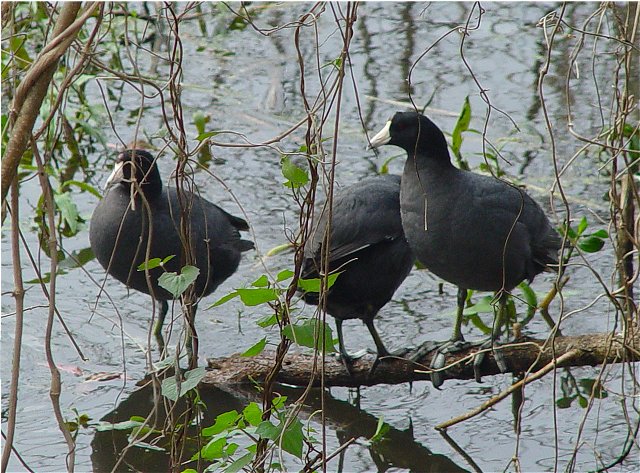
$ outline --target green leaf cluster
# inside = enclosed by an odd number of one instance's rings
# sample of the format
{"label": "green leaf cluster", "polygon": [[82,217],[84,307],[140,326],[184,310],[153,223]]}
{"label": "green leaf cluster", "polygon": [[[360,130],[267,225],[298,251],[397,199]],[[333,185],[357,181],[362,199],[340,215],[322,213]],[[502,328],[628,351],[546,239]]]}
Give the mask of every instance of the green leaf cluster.
{"label": "green leaf cluster", "polygon": [[560,230],[561,235],[566,233],[570,243],[574,246],[576,246],[586,253],[595,253],[601,250],[609,236],[607,230],[601,229],[591,233],[586,233],[586,231],[589,226],[586,216],[583,216],[575,230],[572,226],[563,226]]}

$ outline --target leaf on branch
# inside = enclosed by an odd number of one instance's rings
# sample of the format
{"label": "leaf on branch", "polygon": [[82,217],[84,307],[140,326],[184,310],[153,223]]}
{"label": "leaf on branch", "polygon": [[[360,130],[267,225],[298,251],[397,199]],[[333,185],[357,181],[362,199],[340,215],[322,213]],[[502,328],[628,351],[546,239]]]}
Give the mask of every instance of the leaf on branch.
{"label": "leaf on branch", "polygon": [[287,325],[283,329],[283,333],[286,337],[299,345],[310,348],[315,349],[317,345],[316,340],[317,331],[324,329],[324,333],[320,332],[318,339],[320,343],[324,334],[324,350],[327,352],[334,352],[335,350],[331,327],[326,323],[318,321],[314,319],[309,319],[300,323]]}
{"label": "leaf on branch", "polygon": [[196,387],[203,378],[205,374],[205,367],[199,367],[184,373],[184,379],[178,384],[175,377],[167,378],[162,381],[161,389],[162,395],[173,401],[177,401],[178,398],[183,396],[188,392]]}
{"label": "leaf on branch", "polygon": [[179,297],[197,278],[199,274],[199,269],[196,267],[187,265],[183,267],[181,273],[169,272],[162,274],[158,279],[158,285],[171,293],[175,298]]}

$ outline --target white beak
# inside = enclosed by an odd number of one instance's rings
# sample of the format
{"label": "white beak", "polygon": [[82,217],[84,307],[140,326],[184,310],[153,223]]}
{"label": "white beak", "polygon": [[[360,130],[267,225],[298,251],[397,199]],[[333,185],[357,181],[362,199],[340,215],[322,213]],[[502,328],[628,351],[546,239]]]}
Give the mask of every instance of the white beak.
{"label": "white beak", "polygon": [[124,177],[123,167],[125,162],[116,163],[112,172],[108,178],[105,184],[104,189],[106,190],[109,186],[115,182],[121,181]]}
{"label": "white beak", "polygon": [[391,120],[388,120],[383,129],[378,132],[371,140],[369,145],[366,149],[372,149],[377,148],[388,143],[391,139],[390,132]]}

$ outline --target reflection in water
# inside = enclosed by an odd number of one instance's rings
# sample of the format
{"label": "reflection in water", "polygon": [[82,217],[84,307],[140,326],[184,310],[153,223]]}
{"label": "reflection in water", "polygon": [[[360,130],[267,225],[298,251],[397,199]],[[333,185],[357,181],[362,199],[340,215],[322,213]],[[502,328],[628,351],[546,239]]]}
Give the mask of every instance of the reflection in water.
{"label": "reflection in water", "polygon": [[[382,440],[373,443],[366,441],[376,433],[378,418],[348,402],[333,398],[329,393],[325,391],[324,404],[326,425],[334,430],[340,446],[352,440],[357,440],[340,454],[337,467],[330,465],[328,469],[347,472],[353,467],[344,467],[344,453],[348,450],[362,450],[368,453],[378,472],[385,472],[395,467],[414,472],[468,472],[445,455],[433,453],[415,440],[412,426],[405,430],[400,430],[390,426]],[[169,456],[165,452],[136,447],[127,448],[129,431],[97,431],[91,443],[91,461],[94,472],[110,472],[118,465],[117,471],[167,471]],[[239,387],[237,392],[209,388],[200,392],[201,398],[207,407],[200,425],[207,426],[212,425],[219,414],[232,410],[242,411],[251,397],[258,402],[258,395]],[[133,416],[146,416],[154,408],[153,393],[148,386],[132,393],[111,412],[103,417],[101,421],[116,423],[129,420]],[[301,415],[308,417],[323,407],[320,389],[313,389],[306,398]],[[280,386],[278,391],[292,402],[304,394],[302,389]],[[198,449],[193,442],[184,453],[183,460],[188,460]],[[160,413],[155,425],[162,425],[165,420]],[[125,455],[121,462],[117,460],[126,449]],[[185,406],[178,404],[176,413]],[[475,463],[470,464],[477,471]],[[157,412],[164,412],[161,407]],[[314,426],[319,431],[321,427]]]}
{"label": "reflection in water", "polygon": [[[403,78],[408,78],[410,69],[413,63],[412,59],[414,55],[416,46],[415,37],[417,27],[415,23],[416,16],[413,12],[415,3],[411,2],[404,2],[401,14],[401,20],[404,25],[404,32],[406,40],[405,46],[402,54],[399,58],[400,63],[399,65],[401,72]],[[401,84],[399,100],[405,99],[410,96],[413,97],[415,93],[413,83],[408,80],[404,80]]]}

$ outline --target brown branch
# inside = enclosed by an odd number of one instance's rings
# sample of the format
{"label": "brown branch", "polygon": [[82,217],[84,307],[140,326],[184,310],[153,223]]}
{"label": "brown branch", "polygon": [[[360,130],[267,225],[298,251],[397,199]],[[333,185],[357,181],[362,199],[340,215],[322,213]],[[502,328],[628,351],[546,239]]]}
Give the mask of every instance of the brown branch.
{"label": "brown branch", "polygon": [[16,177],[11,189],[11,244],[14,287],[13,296],[15,300],[16,317],[12,358],[11,381],[9,388],[7,415],[6,437],[1,460],[1,471],[6,471],[13,446],[16,422],[18,399],[18,389],[24,321],[24,290],[20,252],[19,222],[19,185]]}
{"label": "brown branch", "polygon": [[62,384],[60,372],[53,357],[52,343],[53,326],[55,318],[56,277],[58,264],[57,250],[58,244],[56,235],[55,216],[56,209],[54,201],[53,191],[46,172],[43,160],[40,156],[34,139],[31,143],[38,169],[38,175],[45,205],[48,228],[48,237],[47,241],[51,260],[50,264],[49,299],[48,315],[45,330],[45,355],[51,375],[51,383],[49,393],[56,421],[68,447],[67,464],[67,472],[73,473],[75,466],[75,441],[65,421],[60,403],[60,399]]}
{"label": "brown branch", "polygon": [[[570,366],[593,366],[611,363],[640,361],[640,332],[627,334],[626,341],[620,336],[604,333],[567,337],[556,337],[552,347],[548,340],[526,339],[498,348],[503,351],[510,372],[523,373],[541,369],[553,362],[557,367]],[[324,366],[324,386],[367,386],[379,384],[396,384],[429,379],[429,367],[433,355],[432,351],[417,362],[410,362],[401,358],[387,358],[377,368],[371,377],[368,373],[374,358],[370,355],[354,362],[353,377],[349,376],[341,362],[333,357],[327,357]],[[254,357],[243,357],[238,354],[228,357],[208,360],[210,369],[201,383],[201,388],[259,382],[263,381],[271,368],[273,353],[268,351]],[[299,386],[308,386],[315,357],[311,354],[291,353],[286,356],[281,370],[277,377],[278,382]],[[472,360],[476,349],[472,348],[447,356],[448,365],[444,377],[450,379],[474,379]],[[483,375],[501,374],[492,354],[488,353],[482,366]],[[573,351],[578,352],[565,362],[562,356]],[[320,386],[320,379],[316,377],[312,382],[314,386]]]}
{"label": "brown branch", "polygon": [[81,7],[81,2],[70,2],[63,5],[53,32],[53,38],[33,64],[18,87],[13,101],[10,107],[10,120],[12,124],[8,143],[2,160],[1,173],[1,200],[4,204],[10,186],[16,174],[20,160],[28,145],[35,122],[53,76],[59,59],[66,51],[87,19],[92,15],[98,4],[94,2],[81,17],[74,22]]}
{"label": "brown branch", "polygon": [[449,427],[458,423],[469,419],[485,411],[518,390],[522,389],[523,386],[542,377],[560,365],[565,364],[579,355],[579,349],[573,349],[554,359],[540,370],[513,384],[507,389],[495,396],[484,402],[479,406],[468,412],[442,423],[438,424],[435,428],[439,430],[445,430]]}

